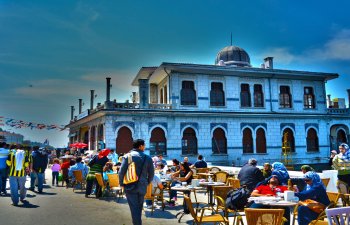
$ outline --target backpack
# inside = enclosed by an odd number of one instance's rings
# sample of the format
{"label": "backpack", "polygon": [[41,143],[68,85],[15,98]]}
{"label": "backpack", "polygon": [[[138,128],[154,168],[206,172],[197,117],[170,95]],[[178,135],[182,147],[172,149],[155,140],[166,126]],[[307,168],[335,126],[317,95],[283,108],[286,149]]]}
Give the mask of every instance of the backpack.
{"label": "backpack", "polygon": [[40,169],[45,170],[45,169],[47,166],[48,161],[47,158],[47,154],[45,152],[41,151],[37,151],[37,157],[33,162],[33,167],[35,170],[39,170]]}
{"label": "backpack", "polygon": [[230,209],[237,210],[243,210],[245,206],[246,206],[248,202],[248,198],[249,198],[251,193],[250,193],[249,189],[245,187],[240,187],[242,188],[234,189],[228,192],[226,199],[226,207]]}

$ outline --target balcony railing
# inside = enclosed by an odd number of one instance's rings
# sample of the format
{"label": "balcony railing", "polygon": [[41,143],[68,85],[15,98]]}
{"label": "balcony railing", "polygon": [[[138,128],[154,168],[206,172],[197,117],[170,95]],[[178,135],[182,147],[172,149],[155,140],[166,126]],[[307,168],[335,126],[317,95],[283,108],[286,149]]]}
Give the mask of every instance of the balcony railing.
{"label": "balcony railing", "polygon": [[149,104],[149,108],[152,109],[171,109],[171,104]]}
{"label": "balcony railing", "polygon": [[343,109],[337,108],[328,108],[327,111],[328,114],[336,114],[349,115],[350,113],[350,109],[346,108],[341,108]]}

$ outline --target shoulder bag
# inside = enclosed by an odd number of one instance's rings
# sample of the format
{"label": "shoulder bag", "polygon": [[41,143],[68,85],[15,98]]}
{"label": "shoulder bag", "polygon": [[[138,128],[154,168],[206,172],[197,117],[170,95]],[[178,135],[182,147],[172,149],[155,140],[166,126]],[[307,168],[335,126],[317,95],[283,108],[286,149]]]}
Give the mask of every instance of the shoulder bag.
{"label": "shoulder bag", "polygon": [[299,205],[307,206],[308,208],[314,212],[319,214],[320,213],[324,211],[326,207],[325,205],[314,200],[310,199],[307,199],[303,201],[299,201]]}

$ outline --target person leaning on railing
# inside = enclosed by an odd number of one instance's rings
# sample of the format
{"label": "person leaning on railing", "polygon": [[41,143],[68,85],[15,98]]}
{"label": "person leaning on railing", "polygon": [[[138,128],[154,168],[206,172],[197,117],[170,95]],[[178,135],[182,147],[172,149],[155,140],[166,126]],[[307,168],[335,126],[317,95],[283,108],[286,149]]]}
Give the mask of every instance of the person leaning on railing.
{"label": "person leaning on railing", "polygon": [[342,143],[341,145],[340,143],[339,149],[340,153],[333,158],[333,168],[336,170],[338,170],[338,179],[350,185],[350,154],[349,147],[346,143]]}

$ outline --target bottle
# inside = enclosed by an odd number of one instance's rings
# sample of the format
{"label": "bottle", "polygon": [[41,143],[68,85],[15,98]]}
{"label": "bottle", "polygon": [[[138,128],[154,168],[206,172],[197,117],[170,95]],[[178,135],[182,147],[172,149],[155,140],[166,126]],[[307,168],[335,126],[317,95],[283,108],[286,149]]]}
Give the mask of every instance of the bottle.
{"label": "bottle", "polygon": [[287,182],[288,186],[288,190],[293,191],[293,185],[291,179],[288,179],[288,184]]}
{"label": "bottle", "polygon": [[213,181],[211,177],[212,176],[209,176],[208,181],[210,183],[214,182]]}

